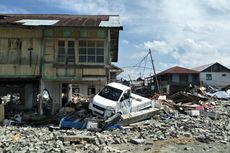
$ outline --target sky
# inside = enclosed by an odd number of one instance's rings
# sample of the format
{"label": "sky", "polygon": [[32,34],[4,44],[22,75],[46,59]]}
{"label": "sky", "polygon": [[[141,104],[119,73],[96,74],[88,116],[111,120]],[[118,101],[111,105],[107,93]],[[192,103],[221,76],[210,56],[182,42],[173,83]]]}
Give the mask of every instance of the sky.
{"label": "sky", "polygon": [[102,15],[119,15],[124,29],[120,31],[119,44],[119,57],[118,62],[114,64],[122,68],[124,71],[119,77],[135,79],[140,76],[146,77],[153,73],[151,62],[149,57],[144,60],[142,60],[147,54],[150,48],[153,58],[156,71],[159,72],[174,66],[179,66],[192,68],[211,63],[218,62],[230,68],[230,0],[33,0],[0,0],[0,13],[22,13],[45,14],[57,14]]}

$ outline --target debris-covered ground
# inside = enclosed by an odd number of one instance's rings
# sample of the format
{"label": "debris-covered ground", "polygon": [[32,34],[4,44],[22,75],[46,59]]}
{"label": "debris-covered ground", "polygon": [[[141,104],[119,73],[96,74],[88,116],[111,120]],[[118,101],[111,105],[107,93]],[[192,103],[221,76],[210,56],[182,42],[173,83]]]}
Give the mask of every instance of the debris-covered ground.
{"label": "debris-covered ground", "polygon": [[46,127],[15,126],[4,126],[0,128],[0,152],[178,152],[228,152],[230,141],[230,134],[229,109],[226,105],[230,102],[226,101],[215,107],[215,112],[219,113],[219,118],[211,118],[207,116],[191,117],[189,115],[179,114],[177,117],[162,119],[161,114],[154,116],[152,119],[133,124],[122,129],[107,130],[100,132],[73,129],[65,130],[53,129]]}
{"label": "debris-covered ground", "polygon": [[[60,121],[60,127],[48,125],[51,120],[44,120],[41,116],[39,121],[34,124],[25,120],[25,116],[22,116],[22,121],[16,118],[13,120],[4,120],[4,124],[0,129],[0,152],[70,152],[89,153],[112,152],[159,153],[182,153],[186,152],[191,153],[195,152],[198,153],[208,152],[212,153],[221,152],[229,152],[230,148],[230,122],[229,118],[230,110],[230,100],[227,92],[212,92],[213,96],[199,90],[191,90],[176,93],[168,99],[164,96],[159,96],[155,103],[155,108],[151,108],[147,110],[140,111],[135,115],[128,114],[124,115],[116,114],[110,118],[105,120],[93,117],[87,109],[88,103],[77,103],[75,107],[67,107],[62,109],[56,117],[56,119],[63,117],[70,117],[74,120],[64,122]],[[63,129],[63,123],[69,126],[65,127],[76,127],[71,129]],[[94,119],[102,124],[102,126],[91,122]],[[89,128],[89,122],[92,127]],[[55,120],[52,117],[51,121]]]}

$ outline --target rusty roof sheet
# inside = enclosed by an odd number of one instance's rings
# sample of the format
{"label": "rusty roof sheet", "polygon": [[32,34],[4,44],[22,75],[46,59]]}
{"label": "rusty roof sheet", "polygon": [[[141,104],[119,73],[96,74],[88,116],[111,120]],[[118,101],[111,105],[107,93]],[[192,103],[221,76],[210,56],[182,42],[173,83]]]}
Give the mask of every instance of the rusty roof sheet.
{"label": "rusty roof sheet", "polygon": [[[0,14],[0,25],[23,25],[23,22],[19,22],[17,21],[30,20],[40,20],[42,23],[42,20],[48,20],[53,21],[58,20],[58,22],[48,26],[55,26],[74,27],[111,27],[118,28],[122,29],[122,24],[121,26],[120,20],[118,15],[71,15],[51,14]],[[24,26],[34,26],[32,25],[28,25],[24,24]],[[41,24],[39,25],[35,25],[38,26],[44,26]],[[101,24],[102,26],[99,25]]]}
{"label": "rusty roof sheet", "polygon": [[199,74],[199,72],[194,70],[182,67],[176,66],[171,68],[170,68],[157,74],[157,75],[172,74]]}

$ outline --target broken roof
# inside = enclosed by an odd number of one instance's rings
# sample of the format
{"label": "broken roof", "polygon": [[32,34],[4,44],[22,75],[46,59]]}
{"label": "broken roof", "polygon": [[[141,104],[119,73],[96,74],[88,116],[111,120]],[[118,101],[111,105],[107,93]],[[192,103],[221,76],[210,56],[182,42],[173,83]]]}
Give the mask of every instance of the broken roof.
{"label": "broken roof", "polygon": [[172,74],[198,74],[199,72],[194,70],[182,67],[176,66],[171,68],[170,68],[157,74],[157,75]]}
{"label": "broken roof", "polygon": [[12,25],[33,26],[46,26],[75,27],[98,27],[117,28],[122,29],[122,26],[120,22],[120,17],[117,15],[71,15],[51,14],[0,14],[0,25]]}

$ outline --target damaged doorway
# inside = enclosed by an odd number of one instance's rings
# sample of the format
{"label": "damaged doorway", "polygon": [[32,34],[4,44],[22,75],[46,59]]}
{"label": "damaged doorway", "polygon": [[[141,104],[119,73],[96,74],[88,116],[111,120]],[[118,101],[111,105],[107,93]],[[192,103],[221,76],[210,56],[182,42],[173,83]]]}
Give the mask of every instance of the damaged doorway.
{"label": "damaged doorway", "polygon": [[16,114],[22,114],[26,112],[32,112],[30,111],[37,112],[37,97],[39,84],[38,82],[34,83],[22,82],[7,81],[3,81],[1,82],[0,83],[0,91],[1,103],[4,103],[5,109],[5,116],[6,118],[10,118],[14,116]]}

